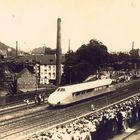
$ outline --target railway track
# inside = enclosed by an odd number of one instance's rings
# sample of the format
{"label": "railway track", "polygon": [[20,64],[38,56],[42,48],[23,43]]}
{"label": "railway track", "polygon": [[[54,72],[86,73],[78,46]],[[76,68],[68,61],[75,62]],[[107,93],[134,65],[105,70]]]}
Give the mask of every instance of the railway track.
{"label": "railway track", "polygon": [[[0,126],[1,137],[0,138],[2,139],[6,137],[17,133],[22,132],[25,130],[30,130],[30,132],[32,128],[37,127],[36,128],[41,126],[46,127],[53,125],[57,123],[62,122],[67,120],[67,118],[72,118],[81,115],[81,114],[83,111],[86,112],[87,108],[88,107],[83,105],[81,110],[78,110],[78,109],[80,105],[75,107],[75,111],[71,111],[71,108],[67,109],[55,110],[46,110],[29,115],[25,117],[24,116],[21,118],[16,118],[18,119],[14,121],[12,120],[9,122],[5,123],[1,125]],[[60,117],[63,113],[63,117],[64,118]]]}
{"label": "railway track", "polygon": [[[97,98],[97,97],[87,101],[64,108],[51,110],[47,109],[41,110],[39,112],[35,112],[24,116],[15,118],[11,120],[5,122],[1,122],[0,129],[0,139],[15,139],[17,136],[22,135],[26,136],[27,134],[32,133],[41,129],[47,128],[59,123],[75,118],[78,116],[91,112],[90,107],[91,103],[95,104],[97,109],[114,102],[131,95],[134,94],[135,94],[140,91],[138,82],[134,85],[130,85],[127,87],[131,88],[126,90],[127,86],[121,89],[117,90],[114,94],[112,94],[105,96]],[[131,89],[131,93],[130,90],[130,89]]]}
{"label": "railway track", "polygon": [[0,115],[5,115],[3,114],[11,113],[19,111],[23,109],[27,109],[26,108],[25,102],[24,104],[17,105],[10,107],[2,109],[0,109]]}
{"label": "railway track", "polygon": [[140,136],[140,127],[138,127],[135,131],[131,133],[122,139],[123,140],[139,140]]}

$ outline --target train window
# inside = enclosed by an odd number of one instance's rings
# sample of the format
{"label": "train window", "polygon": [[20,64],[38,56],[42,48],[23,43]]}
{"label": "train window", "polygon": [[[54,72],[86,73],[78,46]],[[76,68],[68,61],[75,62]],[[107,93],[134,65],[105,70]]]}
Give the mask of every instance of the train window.
{"label": "train window", "polygon": [[89,88],[87,91],[88,92],[90,92]]}
{"label": "train window", "polygon": [[61,89],[59,88],[56,90],[59,91]]}
{"label": "train window", "polygon": [[61,91],[65,91],[65,88],[61,88]]}
{"label": "train window", "polygon": [[86,92],[87,91],[82,91],[81,94],[85,94]]}
{"label": "train window", "polygon": [[100,88],[95,88],[95,91],[98,91],[99,89]]}
{"label": "train window", "polygon": [[80,92],[76,92],[72,93],[73,96],[77,96],[80,95]]}
{"label": "train window", "polygon": [[95,89],[88,89],[87,92],[91,92]]}
{"label": "train window", "polygon": [[65,88],[58,88],[57,91],[65,91]]}
{"label": "train window", "polygon": [[76,96],[80,95],[80,92],[76,92],[75,96],[76,94]]}
{"label": "train window", "polygon": [[72,93],[72,96],[77,96],[82,94],[86,94],[86,93],[94,91],[96,89],[92,88],[94,89],[90,89],[77,92]]}

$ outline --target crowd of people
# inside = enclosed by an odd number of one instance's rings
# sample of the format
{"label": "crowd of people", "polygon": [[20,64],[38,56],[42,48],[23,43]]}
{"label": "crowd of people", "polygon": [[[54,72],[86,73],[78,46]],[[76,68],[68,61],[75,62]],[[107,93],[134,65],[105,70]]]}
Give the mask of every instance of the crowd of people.
{"label": "crowd of people", "polygon": [[36,95],[35,96],[35,103],[36,105],[40,105],[42,101],[44,104],[45,98],[42,94],[38,94]]}
{"label": "crowd of people", "polygon": [[[45,102],[45,96],[42,94],[36,94],[34,99],[35,105],[40,105],[40,104]],[[29,99],[24,99],[23,101],[26,105],[27,109],[29,109],[29,106],[31,102]]]}
{"label": "crowd of people", "polygon": [[120,71],[115,71],[111,72],[110,77],[115,80],[116,80],[116,83],[124,82],[128,82],[139,77],[140,73],[140,71],[136,70],[138,71],[134,70],[130,71],[126,70],[127,71],[122,70]]}
{"label": "crowd of people", "polygon": [[43,132],[39,134],[35,134],[28,140],[107,140],[111,139],[116,135],[123,133],[125,131],[129,131],[129,132],[133,131],[132,127],[139,121],[140,121],[140,94],[136,96],[135,96],[128,100],[106,108],[102,110],[87,116],[77,119],[74,121],[67,124],[63,124],[45,132]]}

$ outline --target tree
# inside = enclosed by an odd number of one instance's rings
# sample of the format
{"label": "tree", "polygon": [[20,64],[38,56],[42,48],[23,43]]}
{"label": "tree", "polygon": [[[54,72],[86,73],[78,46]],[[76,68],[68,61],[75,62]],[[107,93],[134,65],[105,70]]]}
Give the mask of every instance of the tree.
{"label": "tree", "polygon": [[76,72],[74,69],[75,65],[79,63],[78,62],[77,59],[78,61],[76,53],[72,52],[74,51],[70,51],[66,53],[65,56],[64,68],[64,72],[62,76],[62,84],[69,84],[73,83],[73,79],[72,81],[73,75],[74,70]]}
{"label": "tree", "polygon": [[79,62],[80,60],[84,60],[86,61],[92,65],[94,69],[91,70],[94,71],[95,71],[101,67],[104,67],[106,64],[108,60],[108,55],[107,48],[104,44],[103,46],[103,43],[98,41],[94,39],[93,39],[88,42],[90,43],[86,45],[82,45],[77,51],[78,52],[76,52],[79,58]]}
{"label": "tree", "polygon": [[[66,81],[66,84],[73,83],[81,82],[85,80],[89,75],[96,73],[96,70],[102,68],[100,67],[104,67],[107,65],[108,57],[107,47],[101,42],[97,41],[96,39],[91,39],[87,45],[83,44],[76,52],[68,52],[65,56],[66,60],[65,58],[64,71],[64,73],[62,77],[63,81],[62,83],[64,84]],[[64,78],[66,79],[64,83]]]}
{"label": "tree", "polygon": [[131,51],[129,52],[131,57],[134,58],[139,58],[139,56],[140,50],[138,49],[131,49],[133,50],[129,50]]}

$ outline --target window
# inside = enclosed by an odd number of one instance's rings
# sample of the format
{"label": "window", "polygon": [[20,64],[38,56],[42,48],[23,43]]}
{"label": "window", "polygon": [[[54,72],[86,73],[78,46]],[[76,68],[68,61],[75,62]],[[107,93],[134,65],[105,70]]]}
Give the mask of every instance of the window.
{"label": "window", "polygon": [[49,71],[51,71],[51,66],[49,66]]}
{"label": "window", "polygon": [[95,91],[98,91],[99,90],[98,86],[96,89],[95,87]]}
{"label": "window", "polygon": [[53,73],[53,78],[55,78],[55,73]]}
{"label": "window", "polygon": [[72,96],[76,96],[88,93],[89,92],[91,92],[95,90],[93,89],[87,89],[89,90],[85,90],[77,92],[72,93]]}
{"label": "window", "polygon": [[59,88],[56,90],[61,92],[62,90],[62,92],[65,91],[65,88]]}
{"label": "window", "polygon": [[53,71],[57,70],[56,69],[55,65],[54,67],[53,65]]}
{"label": "window", "polygon": [[61,88],[61,91],[65,91],[65,88]]}
{"label": "window", "polygon": [[49,73],[49,78],[51,78],[51,73]]}
{"label": "window", "polygon": [[86,94],[87,93],[86,89],[84,92],[83,90],[81,94]]}
{"label": "window", "polygon": [[80,95],[80,92],[76,92],[75,94],[76,96]]}
{"label": "window", "polygon": [[93,89],[89,89],[85,91],[90,92],[94,91],[94,89]]}
{"label": "window", "polygon": [[47,69],[44,69],[44,74],[47,74]]}
{"label": "window", "polygon": [[76,92],[72,93],[73,96],[77,96],[83,93],[81,92]]}
{"label": "window", "polygon": [[106,87],[107,86],[103,86],[102,89],[105,89]]}

